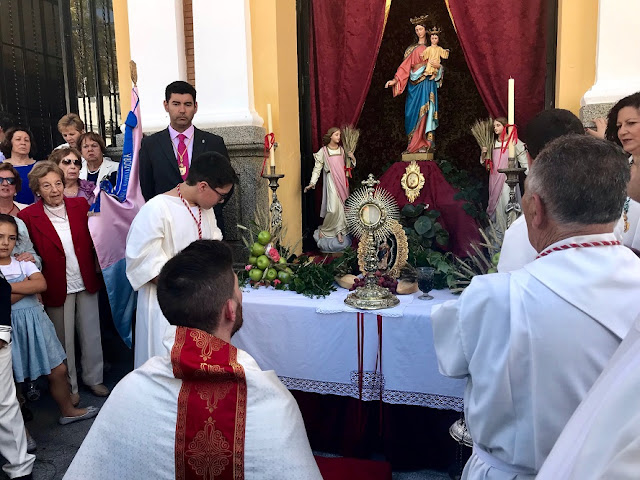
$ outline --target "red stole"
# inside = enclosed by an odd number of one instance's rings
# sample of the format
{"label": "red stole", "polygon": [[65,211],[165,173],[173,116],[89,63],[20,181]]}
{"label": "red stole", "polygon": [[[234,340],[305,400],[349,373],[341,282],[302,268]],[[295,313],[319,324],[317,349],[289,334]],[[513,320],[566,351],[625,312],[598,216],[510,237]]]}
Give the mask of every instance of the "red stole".
{"label": "red stole", "polygon": [[175,440],[175,468],[177,480],[207,479],[234,480],[244,480],[244,450],[247,390],[244,368],[237,362],[237,349],[230,344],[201,330],[178,326],[171,354],[174,377],[183,380],[179,396]]}

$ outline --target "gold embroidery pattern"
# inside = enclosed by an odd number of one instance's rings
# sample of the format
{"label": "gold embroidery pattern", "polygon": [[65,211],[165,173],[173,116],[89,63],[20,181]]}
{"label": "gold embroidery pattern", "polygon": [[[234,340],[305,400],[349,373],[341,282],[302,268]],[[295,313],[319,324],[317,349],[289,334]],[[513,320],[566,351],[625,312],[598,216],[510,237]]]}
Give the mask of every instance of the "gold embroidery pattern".
{"label": "gold embroidery pattern", "polygon": [[220,475],[229,463],[229,459],[232,455],[229,443],[224,437],[221,431],[215,428],[215,422],[210,416],[205,423],[204,428],[196,434],[187,451],[185,456],[189,457],[188,464],[193,468],[197,475],[208,479]]}
{"label": "gold embroidery pattern", "polygon": [[184,458],[185,448],[185,444],[187,416],[187,405],[190,393],[190,383],[183,381],[178,400],[175,441],[175,470],[176,480],[184,480],[186,476]]}
{"label": "gold embroidery pattern", "polygon": [[233,456],[234,467],[233,476],[234,480],[244,480],[244,452],[245,436],[246,418],[247,386],[245,374],[243,367],[237,361],[237,349],[231,346],[230,353],[230,364],[238,381],[237,400],[236,409],[235,442]]}
{"label": "gold embroidery pattern", "polygon": [[219,351],[225,344],[225,342],[203,331],[194,329],[189,333],[195,342],[197,347],[202,350],[200,356],[203,360],[205,362],[211,358],[213,353]]}
{"label": "gold embroidery pattern", "polygon": [[183,373],[181,367],[180,369],[179,361],[182,349],[184,346],[186,339],[186,328],[182,327],[176,328],[175,341],[171,351],[171,361],[173,368],[174,378],[183,378]]}
{"label": "gold embroidery pattern", "polygon": [[235,385],[231,382],[213,383],[206,381],[196,384],[196,391],[200,398],[202,400],[206,402],[206,408],[211,414],[216,409],[220,400],[224,399]]}

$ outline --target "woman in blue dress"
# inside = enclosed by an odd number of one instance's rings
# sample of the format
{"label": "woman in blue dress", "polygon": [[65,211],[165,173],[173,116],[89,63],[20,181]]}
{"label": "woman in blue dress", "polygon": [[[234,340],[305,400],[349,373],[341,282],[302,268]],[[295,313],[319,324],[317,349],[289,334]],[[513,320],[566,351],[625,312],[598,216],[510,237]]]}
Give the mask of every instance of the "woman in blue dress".
{"label": "woman in blue dress", "polygon": [[32,157],[35,151],[35,145],[33,141],[33,135],[30,130],[24,127],[13,127],[6,132],[5,139],[0,147],[5,157],[4,161],[13,165],[18,172],[21,179],[23,187],[17,194],[15,200],[19,204],[30,205],[34,203],[35,197],[29,187],[28,174],[32,169],[36,162]]}

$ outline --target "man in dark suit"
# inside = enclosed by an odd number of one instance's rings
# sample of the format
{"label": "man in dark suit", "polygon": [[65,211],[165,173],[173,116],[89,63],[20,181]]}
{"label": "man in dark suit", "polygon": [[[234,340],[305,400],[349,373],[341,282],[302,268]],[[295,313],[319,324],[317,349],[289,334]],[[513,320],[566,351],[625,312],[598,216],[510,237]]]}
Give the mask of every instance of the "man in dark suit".
{"label": "man in dark suit", "polygon": [[[140,182],[142,194],[146,201],[157,195],[170,190],[186,179],[192,159],[204,152],[217,152],[229,158],[228,152],[222,137],[197,129],[192,123],[193,117],[197,111],[196,90],[191,84],[183,81],[174,81],[165,88],[165,96],[164,107],[170,118],[170,124],[167,128],[148,137],[143,138],[139,154]],[[225,233],[222,212],[223,204],[219,204],[214,210],[219,228]]]}

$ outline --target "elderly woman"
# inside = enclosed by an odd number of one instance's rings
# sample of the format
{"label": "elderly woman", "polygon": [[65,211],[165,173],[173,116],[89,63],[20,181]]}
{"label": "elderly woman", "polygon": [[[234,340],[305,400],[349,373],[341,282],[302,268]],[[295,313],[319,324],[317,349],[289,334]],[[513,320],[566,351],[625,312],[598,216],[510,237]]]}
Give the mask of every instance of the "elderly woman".
{"label": "elderly woman", "polygon": [[79,142],[82,156],[84,160],[82,168],[80,172],[80,178],[98,184],[106,178],[115,184],[115,172],[117,172],[119,164],[104,156],[106,149],[104,141],[100,135],[94,132],[87,132],[80,137]]}
{"label": "elderly woman", "polygon": [[[14,199],[21,189],[22,181],[17,170],[9,163],[0,163],[0,214],[9,214],[15,218],[26,205],[15,202]],[[18,228],[18,239],[14,251],[14,255],[18,261],[28,261],[33,262],[40,270],[41,266],[41,259],[36,253],[29,236],[27,228],[23,221],[16,217]]]}
{"label": "elderly woman", "polygon": [[89,205],[93,204],[95,197],[94,192],[95,184],[87,180],[80,179],[79,175],[82,168],[82,159],[79,151],[72,147],[60,147],[52,152],[48,160],[58,165],[63,172],[65,177],[64,194],[65,197],[81,197],[86,199]]}
{"label": "elderly woman", "polygon": [[[35,151],[35,145],[33,141],[33,135],[27,128],[21,127],[15,127],[8,130],[0,148],[6,158],[5,161],[13,165],[19,173],[23,183],[28,183],[28,174],[31,170],[36,162],[32,157]],[[16,201],[23,204],[29,205],[34,202],[34,196],[29,187],[21,190],[16,197]]]}
{"label": "elderly woman", "polygon": [[78,398],[78,386],[75,361],[75,330],[77,329],[80,343],[83,381],[96,396],[107,396],[109,391],[103,384],[103,362],[97,293],[101,285],[97,276],[92,241],[88,230],[87,215],[89,208],[87,201],[81,198],[65,198],[64,193],[65,179],[63,171],[53,162],[45,161],[38,163],[29,175],[30,186],[40,200],[21,211],[18,215],[26,224],[36,249],[42,258],[44,275],[48,288],[42,295],[44,305],[67,355],[67,363],[74,403]]}

